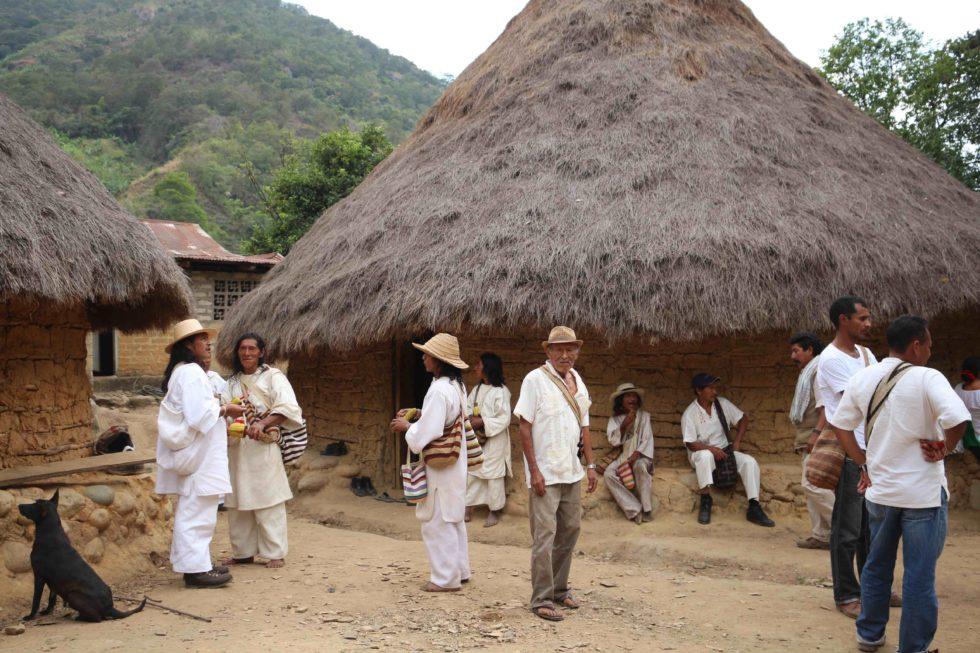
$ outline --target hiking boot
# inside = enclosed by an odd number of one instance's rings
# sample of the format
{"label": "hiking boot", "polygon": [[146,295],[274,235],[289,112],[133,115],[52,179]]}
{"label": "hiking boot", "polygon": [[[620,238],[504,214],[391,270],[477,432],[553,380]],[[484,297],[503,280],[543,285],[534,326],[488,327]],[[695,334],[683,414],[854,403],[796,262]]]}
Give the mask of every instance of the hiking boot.
{"label": "hiking boot", "polygon": [[841,613],[850,618],[856,620],[860,614],[861,610],[861,601],[853,601],[846,603],[837,605],[837,610]]}
{"label": "hiking boot", "polygon": [[231,581],[232,577],[228,572],[221,573],[214,569],[210,571],[197,573],[184,573],[184,581],[186,586],[196,588],[208,588],[219,587]]}
{"label": "hiking boot", "polygon": [[774,527],[774,523],[766,514],[757,500],[753,499],[750,500],[746,515],[747,520],[758,525],[766,527]]}
{"label": "hiking boot", "polygon": [[713,500],[710,494],[702,494],[700,500],[700,507],[698,517],[698,523],[703,525],[711,523],[711,512]]}
{"label": "hiking boot", "polygon": [[799,540],[795,543],[797,547],[805,549],[829,550],[830,546],[828,541],[823,541],[811,536],[803,540]]}
{"label": "hiking boot", "polygon": [[898,608],[902,607],[902,597],[893,591],[890,596],[889,606],[894,608]]}

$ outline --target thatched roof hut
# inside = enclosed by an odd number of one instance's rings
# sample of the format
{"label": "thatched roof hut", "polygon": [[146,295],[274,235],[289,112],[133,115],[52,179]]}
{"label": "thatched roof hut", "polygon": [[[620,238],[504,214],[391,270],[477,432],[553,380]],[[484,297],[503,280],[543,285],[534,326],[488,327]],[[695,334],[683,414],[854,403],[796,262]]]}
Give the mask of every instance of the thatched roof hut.
{"label": "thatched roof hut", "polygon": [[[522,374],[541,362],[540,340],[550,326],[562,322],[590,335],[580,364],[595,399],[593,416],[607,415],[602,395],[626,378],[647,387],[654,412],[658,462],[684,458],[678,435],[679,414],[690,400],[689,375],[708,368],[726,377],[730,396],[753,414],[751,451],[776,457],[792,450],[786,412],[796,373],[785,356],[786,329],[826,327],[825,309],[835,295],[851,292],[867,295],[879,319],[907,311],[939,316],[980,306],[980,198],[930,160],[866,116],[778,43],[739,0],[532,0],[493,44],[452,83],[411,134],[349,197],[330,208],[263,283],[228,315],[221,344],[226,357],[233,337],[248,328],[266,336],[273,356],[287,357],[313,432],[375,442],[354,455],[393,474],[400,456],[385,448],[390,413],[420,395],[405,390],[425,380],[408,370],[417,356],[403,351],[404,339],[443,329],[460,333],[466,357],[491,348],[503,356],[513,394]],[[943,342],[976,343],[971,324],[961,319]]]}
{"label": "thatched roof hut", "polygon": [[463,324],[517,327],[575,321],[614,338],[638,334],[677,340],[774,327],[817,326],[828,296],[854,290],[873,296],[879,312],[893,314],[908,310],[930,315],[980,300],[980,198],[921,154],[859,111],[807,66],[794,58],[738,0],[532,0],[489,49],[467,68],[421,120],[415,132],[346,199],[328,210],[228,324],[268,332],[279,355],[324,345],[344,348],[419,329],[454,329]]}
{"label": "thatched roof hut", "polygon": [[19,298],[64,306],[83,306],[92,327],[113,326],[127,331],[166,326],[189,312],[190,292],[181,270],[144,227],[122,208],[98,180],[61,150],[49,135],[6,96],[0,95],[0,278],[0,300]]}

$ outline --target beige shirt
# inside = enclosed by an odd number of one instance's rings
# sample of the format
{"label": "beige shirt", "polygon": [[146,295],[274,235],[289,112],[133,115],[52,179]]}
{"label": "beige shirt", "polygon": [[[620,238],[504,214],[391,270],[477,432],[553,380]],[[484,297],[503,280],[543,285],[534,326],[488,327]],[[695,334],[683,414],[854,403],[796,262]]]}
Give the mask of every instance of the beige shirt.
{"label": "beige shirt", "polygon": [[[292,498],[279,445],[275,443],[265,443],[245,437],[239,438],[228,437],[228,459],[233,494],[226,496],[225,503],[228,508],[243,510],[254,510],[271,507]],[[223,396],[225,402],[242,395],[244,388],[248,390],[249,398],[259,413],[269,410],[286,418],[281,426],[285,429],[294,429],[301,425],[302,414],[293,390],[286,377],[279,369],[265,366],[255,373],[248,375],[239,372],[228,379],[228,388]]]}
{"label": "beige shirt", "polygon": [[[582,430],[574,413],[565,398],[563,393],[541,368],[537,368],[526,376],[522,383],[521,390],[514,414],[530,422],[534,450],[538,468],[544,478],[546,485],[575,483],[581,480],[585,474],[577,453]],[[572,370],[577,386],[575,398],[583,418],[583,426],[589,426],[588,412],[591,403],[586,386],[577,372]],[[530,472],[525,458],[525,473],[528,487],[530,487]],[[557,375],[551,363],[547,361],[546,366]]]}

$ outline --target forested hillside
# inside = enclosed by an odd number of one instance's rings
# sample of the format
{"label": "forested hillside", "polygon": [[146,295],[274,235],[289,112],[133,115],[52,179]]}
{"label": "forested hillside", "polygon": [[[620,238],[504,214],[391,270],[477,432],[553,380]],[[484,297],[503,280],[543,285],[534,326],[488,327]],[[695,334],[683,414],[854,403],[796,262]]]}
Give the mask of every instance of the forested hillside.
{"label": "forested hillside", "polygon": [[380,125],[393,142],[401,141],[443,89],[443,83],[410,63],[299,8],[273,0],[3,0],[0,4],[0,89],[55,133],[63,147],[97,174],[125,205],[141,216],[197,218],[226,245],[237,248],[261,213],[259,190],[303,140],[346,126],[356,129],[371,122]]}

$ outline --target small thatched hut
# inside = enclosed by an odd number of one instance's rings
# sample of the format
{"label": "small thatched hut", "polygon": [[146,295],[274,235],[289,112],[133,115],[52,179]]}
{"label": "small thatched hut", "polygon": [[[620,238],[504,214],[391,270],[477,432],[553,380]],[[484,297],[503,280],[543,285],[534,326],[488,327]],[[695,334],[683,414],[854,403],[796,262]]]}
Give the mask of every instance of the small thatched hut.
{"label": "small thatched hut", "polygon": [[0,345],[0,468],[88,454],[83,450],[66,451],[54,457],[25,455],[31,452],[91,440],[90,380],[87,367],[86,336],[91,329],[114,327],[127,331],[166,326],[190,312],[190,293],[185,277],[148,230],[124,211],[96,178],[71,159],[35,122],[5,96],[0,95]]}
{"label": "small thatched hut", "polygon": [[408,341],[440,329],[458,333],[468,359],[489,348],[503,355],[514,394],[523,375],[543,359],[539,342],[552,324],[569,323],[588,340],[579,366],[594,395],[594,431],[603,429],[607,393],[623,379],[646,386],[656,426],[658,463],[683,463],[678,417],[691,398],[688,381],[697,370],[713,370],[727,381],[727,394],[752,416],[747,448],[765,461],[793,460],[787,412],[797,371],[787,358],[786,337],[795,328],[827,328],[826,307],[835,295],[851,292],[867,296],[879,320],[908,310],[937,317],[935,366],[950,373],[961,357],[980,346],[975,328],[980,314],[980,198],[906,143],[869,119],[784,48],[739,0],[532,0],[489,49],[467,68],[425,115],[413,134],[346,199],[328,210],[256,292],[237,305],[224,326],[228,339],[247,328],[266,334],[274,356],[286,357],[314,435],[352,438],[358,461],[393,480],[399,458],[386,426],[395,408],[418,403],[426,383]]}

